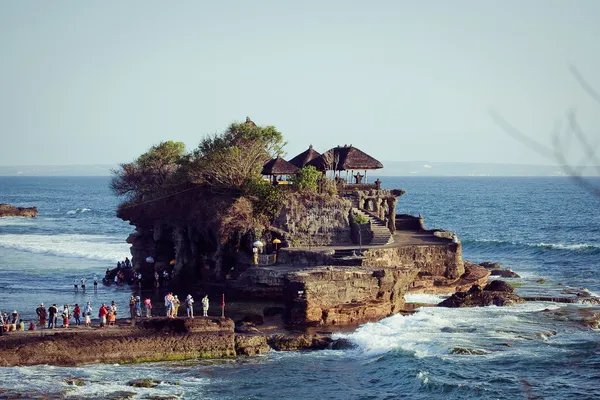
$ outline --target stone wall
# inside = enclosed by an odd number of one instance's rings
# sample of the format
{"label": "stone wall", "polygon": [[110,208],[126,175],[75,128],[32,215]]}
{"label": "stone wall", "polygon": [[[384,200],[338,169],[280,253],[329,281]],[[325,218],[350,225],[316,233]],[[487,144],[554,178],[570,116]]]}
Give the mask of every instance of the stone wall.
{"label": "stone wall", "polygon": [[388,248],[376,248],[365,250],[362,265],[366,267],[385,267],[408,268],[417,268],[421,274],[439,276],[454,279],[458,278],[465,272],[462,257],[462,249],[460,243],[450,243],[443,245],[419,245],[403,246]]}
{"label": "stone wall", "polygon": [[281,211],[274,221],[273,226],[281,231],[285,240],[290,247],[321,246],[348,243],[350,239],[349,213],[352,205],[349,201],[338,196],[293,194],[285,200]]}

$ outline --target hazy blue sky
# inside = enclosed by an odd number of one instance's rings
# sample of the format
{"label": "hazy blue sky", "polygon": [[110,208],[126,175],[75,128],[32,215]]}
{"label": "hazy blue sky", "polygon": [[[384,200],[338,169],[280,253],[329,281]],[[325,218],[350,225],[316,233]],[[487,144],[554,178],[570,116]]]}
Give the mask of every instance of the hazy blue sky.
{"label": "hazy blue sky", "polygon": [[404,1],[94,1],[7,1],[0,1],[0,165],[122,163],[133,159],[157,142],[169,139],[183,141],[191,150],[204,134],[222,131],[229,123],[250,116],[256,123],[275,125],[287,136],[289,157],[304,150],[311,142],[320,151],[339,144],[353,144],[381,160],[468,162],[549,163],[503,133],[487,114],[490,106],[537,139],[548,142],[549,132],[571,106],[576,108],[583,127],[596,137],[600,123],[600,104],[594,104],[569,73],[568,64],[573,62],[593,86],[600,87],[600,0]]}

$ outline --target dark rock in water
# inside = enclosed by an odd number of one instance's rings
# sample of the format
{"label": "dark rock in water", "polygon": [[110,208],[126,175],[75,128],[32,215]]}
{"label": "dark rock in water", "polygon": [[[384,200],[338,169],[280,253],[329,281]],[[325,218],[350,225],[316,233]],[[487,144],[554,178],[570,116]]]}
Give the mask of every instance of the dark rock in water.
{"label": "dark rock in water", "polygon": [[27,208],[23,207],[15,207],[9,204],[0,203],[0,217],[18,216],[31,218],[36,216],[38,212],[36,207],[31,207]]}
{"label": "dark rock in water", "polygon": [[334,350],[341,350],[352,349],[358,347],[354,343],[347,339],[336,339],[338,340],[334,340],[331,344],[331,349]]}
{"label": "dark rock in water", "polygon": [[[546,282],[546,280],[544,279],[539,279],[535,281],[538,283],[543,284],[547,283]],[[559,284],[559,286],[564,286],[561,284]]]}
{"label": "dark rock in water", "polygon": [[138,394],[134,392],[118,391],[119,392],[115,392],[108,394],[102,396],[106,400],[129,400],[134,398],[134,397]]}
{"label": "dark rock in water", "polygon": [[514,293],[514,288],[507,283],[503,281],[499,280],[495,280],[485,286],[484,291],[490,291],[501,292]]}
{"label": "dark rock in water", "polygon": [[509,269],[504,269],[500,270],[496,269],[491,271],[491,275],[494,276],[498,276],[506,278],[520,278],[520,275]]}
{"label": "dark rock in water", "polygon": [[479,265],[489,270],[501,270],[504,268],[497,263],[492,262],[488,261],[484,261],[484,262],[479,263]]}
{"label": "dark rock in water", "polygon": [[469,349],[460,347],[456,347],[452,349],[451,354],[466,355],[480,355],[487,354],[487,351],[479,349]]}
{"label": "dark rock in water", "polygon": [[513,293],[514,289],[509,285],[502,281],[494,281],[489,284],[481,291],[480,288],[472,288],[465,292],[457,292],[437,305],[440,307],[448,307],[452,308],[463,307],[490,306],[490,305],[503,306],[513,305],[525,302],[522,298]]}
{"label": "dark rock in water", "polygon": [[141,378],[143,379],[138,379],[128,382],[128,385],[134,387],[152,388],[157,386],[162,382],[151,378]]}
{"label": "dark rock in water", "polygon": [[331,337],[328,335],[296,333],[290,333],[288,334],[275,334],[268,337],[267,342],[272,349],[279,351],[310,350],[322,350],[328,348],[332,341]]}
{"label": "dark rock in water", "polygon": [[283,307],[265,307],[263,311],[263,315],[265,316],[269,316],[280,315],[284,313],[285,312],[285,308]]}
{"label": "dark rock in water", "polygon": [[74,377],[72,376],[65,379],[65,383],[69,384],[67,385],[80,386],[84,386],[85,384],[84,378],[78,377]]}
{"label": "dark rock in water", "polygon": [[480,292],[483,290],[480,285],[474,285],[465,293],[470,294]]}

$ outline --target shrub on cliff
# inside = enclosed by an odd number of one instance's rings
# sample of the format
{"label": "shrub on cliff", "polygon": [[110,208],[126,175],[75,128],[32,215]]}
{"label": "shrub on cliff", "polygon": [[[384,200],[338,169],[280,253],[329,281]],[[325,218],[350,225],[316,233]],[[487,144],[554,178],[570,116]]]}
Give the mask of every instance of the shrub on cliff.
{"label": "shrub on cliff", "polygon": [[322,175],[314,166],[305,166],[299,170],[298,174],[291,177],[290,182],[300,191],[304,191],[317,192],[318,186],[318,182]]}

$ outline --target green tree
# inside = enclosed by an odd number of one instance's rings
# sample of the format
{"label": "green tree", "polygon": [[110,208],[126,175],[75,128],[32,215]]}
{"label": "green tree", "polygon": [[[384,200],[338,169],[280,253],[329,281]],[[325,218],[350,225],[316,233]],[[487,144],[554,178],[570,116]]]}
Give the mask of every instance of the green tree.
{"label": "green tree", "polygon": [[297,187],[297,189],[301,191],[305,191],[316,192],[318,188],[318,181],[322,175],[314,166],[305,166],[299,170],[299,173],[291,178],[290,180],[293,185]]}
{"label": "green tree", "polygon": [[198,146],[189,157],[187,169],[191,182],[206,182],[211,184],[242,188],[250,182],[259,178],[263,166],[269,159],[282,154],[285,143],[282,134],[272,126],[261,127],[248,123],[232,123],[224,133],[204,137]]}
{"label": "green tree", "polygon": [[118,196],[124,196],[129,198],[130,200],[139,199],[148,194],[163,192],[167,183],[172,177],[179,167],[185,155],[185,145],[181,142],[167,141],[151,147],[146,153],[141,155],[134,161],[130,163],[121,164],[119,169],[112,171],[113,176],[110,186],[113,192]]}

